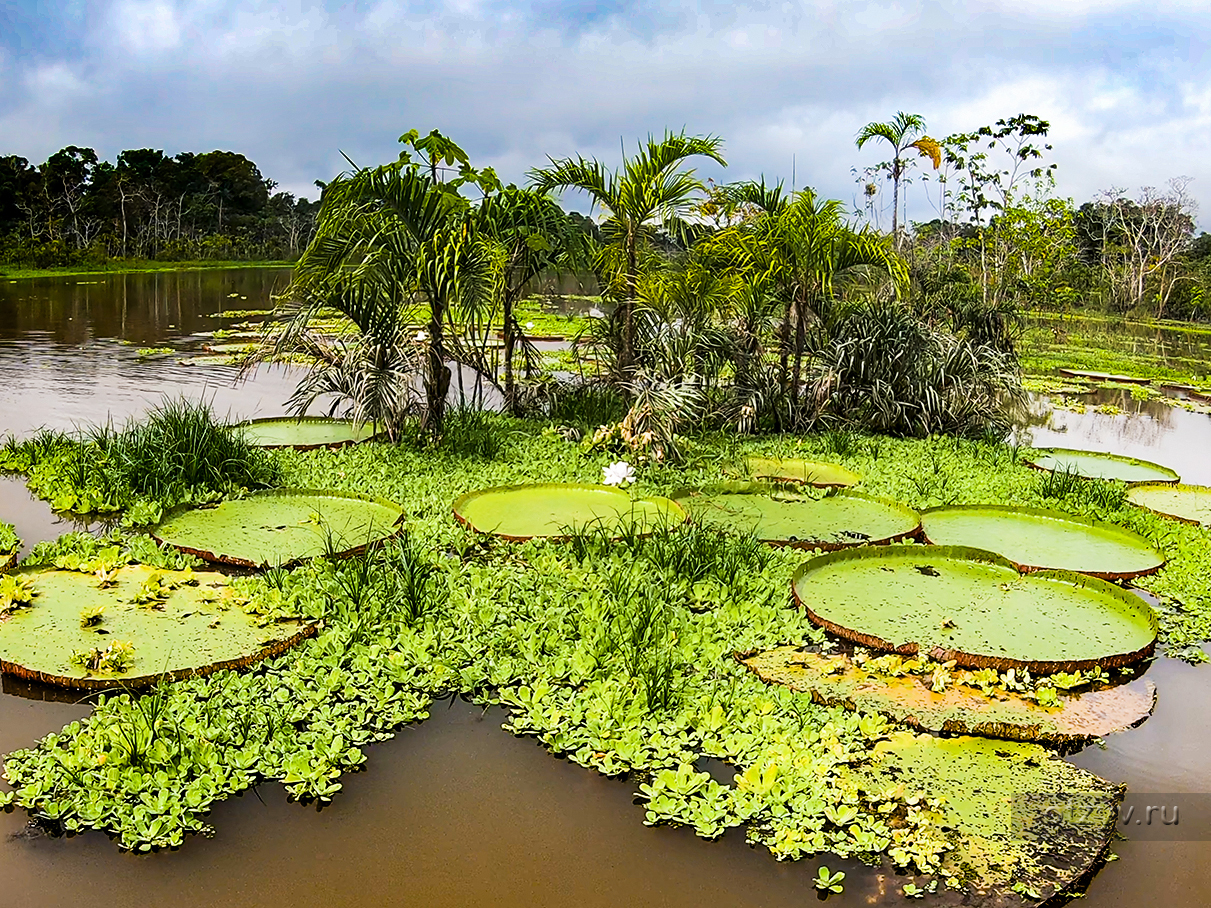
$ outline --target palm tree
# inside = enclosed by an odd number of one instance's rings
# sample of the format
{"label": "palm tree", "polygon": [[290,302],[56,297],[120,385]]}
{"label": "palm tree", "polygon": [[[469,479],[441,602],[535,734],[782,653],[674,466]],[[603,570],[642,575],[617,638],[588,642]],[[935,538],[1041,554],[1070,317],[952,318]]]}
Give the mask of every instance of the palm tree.
{"label": "palm tree", "polygon": [[789,201],[759,184],[738,184],[732,190],[736,197],[751,200],[758,210],[755,216],[721,232],[709,241],[706,253],[723,259],[755,285],[769,287],[783,301],[784,313],[780,330],[779,385],[790,414],[796,414],[800,406],[803,358],[807,348],[808,323],[819,325],[829,320],[839,283],[853,277],[886,275],[899,292],[907,286],[907,271],[899,256],[889,248],[885,239],[865,229],[855,232],[842,220],[843,206],[839,201],[821,200],[808,188]]}
{"label": "palm tree", "polygon": [[516,384],[512,366],[517,343],[526,341],[515,314],[515,307],[526,286],[544,272],[554,269],[576,269],[586,266],[590,256],[590,237],[574,223],[547,193],[510,186],[484,198],[474,213],[481,232],[496,244],[500,265],[497,291],[502,313],[504,342],[503,379],[506,408],[511,411],[516,408]]}
{"label": "palm tree", "polygon": [[[264,359],[301,351],[315,364],[294,398],[295,409],[301,412],[322,393],[335,393],[352,399],[355,414],[396,424],[406,408],[413,375],[407,363],[423,357],[424,404],[421,424],[435,437],[441,433],[450,374],[446,366],[445,329],[454,325],[454,315],[482,308],[490,297],[492,261],[465,200],[438,186],[422,168],[404,161],[342,175],[325,187],[314,237],[295,268],[282,321],[265,349]],[[349,335],[334,342],[310,331],[310,324],[324,308],[336,309],[351,322]],[[427,315],[427,331],[414,334],[417,314]]]}
{"label": "palm tree", "polygon": [[938,169],[941,163],[942,151],[938,142],[926,135],[921,135],[925,130],[925,120],[921,115],[898,112],[890,122],[870,122],[856,136],[856,145],[859,150],[872,138],[882,138],[893,146],[893,158],[890,165],[890,173],[893,184],[893,216],[892,233],[897,249],[900,243],[899,228],[899,191],[901,179],[908,165],[902,155],[907,149],[915,149],[921,157],[931,158],[934,170]]}
{"label": "palm tree", "polygon": [[599,260],[613,275],[606,292],[619,301],[622,325],[619,367],[625,376],[636,366],[634,315],[642,259],[648,258],[658,228],[681,234],[695,194],[705,192],[705,187],[692,170],[680,169],[687,157],[706,156],[726,166],[721,153],[722,140],[716,137],[695,137],[667,132],[661,141],[650,138],[632,158],[624,158],[620,171],[610,171],[598,160],[581,158],[549,159],[551,165],[531,171],[532,183],[541,192],[570,189],[582,191],[609,214],[602,228],[607,243]]}

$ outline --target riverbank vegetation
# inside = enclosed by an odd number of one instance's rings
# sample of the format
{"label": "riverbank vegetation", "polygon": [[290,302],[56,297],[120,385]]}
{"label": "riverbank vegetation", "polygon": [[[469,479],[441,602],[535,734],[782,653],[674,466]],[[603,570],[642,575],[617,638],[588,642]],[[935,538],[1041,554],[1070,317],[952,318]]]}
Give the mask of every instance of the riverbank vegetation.
{"label": "riverbank vegetation", "polygon": [[[139,700],[118,692],[99,701],[92,716],[5,760],[12,800],[54,829],[72,832],[98,827],[136,851],[179,846],[188,834],[213,832],[205,815],[216,802],[267,779],[281,780],[293,798],[324,804],[339,794],[342,776],[374,759],[366,746],[426,717],[433,700],[454,694],[508,708],[512,732],[536,736],[550,751],[634,785],[650,823],[684,824],[710,839],[737,825],[781,859],[826,851],[899,867],[908,886],[1025,885],[1045,897],[1059,883],[1042,879],[1034,857],[998,850],[1017,876],[971,863],[973,830],[908,782],[900,789],[880,768],[899,732],[882,717],[814,704],[809,694],[762,683],[731,653],[823,644],[826,639],[788,599],[791,576],[805,555],[702,527],[613,540],[588,532],[560,542],[507,543],[463,529],[451,515],[451,502],[477,488],[528,482],[594,482],[615,455],[565,439],[566,423],[484,414],[477,424],[495,454],[412,441],[269,453],[283,486],[331,489],[392,499],[407,513],[406,534],[353,559],[316,558],[291,571],[274,570],[232,581],[248,611],[323,620],[318,638],[246,671],[177,682]],[[917,508],[972,501],[1050,507],[1109,521],[1141,533],[1168,556],[1168,566],[1139,583],[1159,596],[1162,643],[1174,654],[1196,657],[1211,632],[1210,532],[1133,508],[1115,484],[1056,481],[1024,464],[1021,451],[995,442],[953,438],[901,439],[836,430],[797,436],[699,435],[681,440],[680,462],[650,461],[636,469],[632,495],[656,495],[741,475],[750,456],[833,460],[862,475],[864,490]],[[26,561],[91,570],[101,547],[118,544],[124,560],[183,562],[140,535],[121,542],[69,536]],[[923,663],[905,669],[945,681],[947,668]],[[1020,755],[1049,772],[1045,749]],[[704,758],[724,761],[725,774],[704,772]],[[1056,693],[1042,678],[1040,697]]]}

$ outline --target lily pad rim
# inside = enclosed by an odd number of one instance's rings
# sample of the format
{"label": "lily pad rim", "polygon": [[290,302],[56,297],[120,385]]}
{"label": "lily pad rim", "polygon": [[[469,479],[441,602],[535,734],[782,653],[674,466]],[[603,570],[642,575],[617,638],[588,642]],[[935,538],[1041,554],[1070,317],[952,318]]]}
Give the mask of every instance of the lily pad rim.
{"label": "lily pad rim", "polygon": [[[666,502],[673,506],[680,519],[669,528],[680,526],[689,519],[689,515],[682,506],[668,497],[657,495],[633,497],[626,490],[618,487],[591,483],[571,483],[542,482],[538,483],[521,483],[477,489],[460,495],[452,504],[453,515],[458,523],[474,532],[492,536],[512,542],[524,542],[533,539],[542,539],[553,542],[567,542],[573,537],[567,534],[555,535],[515,535],[495,532],[477,527],[459,511],[460,507],[477,498],[490,493],[498,493],[541,488],[566,489],[570,488],[597,491],[606,491],[627,496],[632,502],[639,500],[659,502]],[[661,527],[654,527],[653,529],[637,535],[644,536],[650,535]]]}
{"label": "lily pad rim", "polygon": [[[1156,573],[1168,563],[1162,552],[1145,537],[1119,525],[1053,509],[1001,504],[964,504],[934,506],[921,511],[922,538],[931,546],[941,547],[929,539],[925,523],[929,515],[945,511],[959,511],[972,512],[980,510],[989,510],[1014,513],[1077,524],[1128,537],[1145,545],[1157,554],[1159,561],[1156,565],[1145,570],[1120,572],[1110,571],[1069,571],[1074,573],[1108,581],[1127,580]],[[1021,573],[1036,573],[1048,570],[1063,570],[1037,565],[1031,565],[1017,562],[1003,555]],[[1171,484],[1155,483],[1166,488],[1172,488]]]}
{"label": "lily pad rim", "polygon": [[[811,551],[832,552],[864,546],[881,546],[922,537],[923,526],[920,512],[901,502],[848,487],[835,486],[829,488],[829,496],[858,498],[884,505],[914,520],[916,524],[913,529],[884,538],[853,543],[831,543],[808,540],[767,539],[758,537],[758,541],[771,546]],[[679,504],[681,499],[696,495],[761,494],[780,490],[788,486],[800,486],[804,484],[792,482],[778,483],[764,482],[760,480],[739,481],[713,483],[705,486],[679,488],[668,495],[669,499]],[[695,521],[691,513],[688,521]]]}
{"label": "lily pad rim", "polygon": [[[256,570],[263,570],[271,566],[235,556],[218,555],[208,550],[179,545],[163,538],[157,534],[162,525],[187,512],[195,510],[212,510],[228,502],[241,501],[259,497],[311,496],[357,500],[378,504],[399,512],[396,520],[391,524],[393,531],[373,542],[379,543],[397,536],[404,528],[406,513],[404,508],[397,503],[380,497],[351,492],[302,488],[262,489],[242,496],[226,497],[216,503],[199,506],[188,504],[177,506],[165,512],[159,522],[147,532],[157,543],[200,558],[209,563],[222,564]],[[341,558],[363,553],[371,543],[362,543],[334,554],[334,557]],[[285,561],[276,566],[283,568],[295,567],[315,556],[306,556]]]}
{"label": "lily pad rim", "polygon": [[[331,417],[309,416],[298,417],[282,416],[251,418],[231,425],[231,429],[236,430],[258,425],[291,423],[298,424],[335,424],[356,426],[356,421]],[[294,444],[261,444],[249,442],[254,447],[265,450],[277,450],[290,449],[301,451],[324,449],[334,450],[351,445],[381,440],[386,436],[386,431],[379,431],[362,439],[346,439],[337,441]]]}
{"label": "lily pad rim", "polygon": [[801,564],[792,575],[791,590],[794,603],[803,608],[812,622],[832,634],[875,650],[911,657],[920,653],[920,645],[913,640],[898,646],[873,634],[840,625],[818,614],[799,598],[797,585],[801,578],[811,571],[835,562],[876,557],[889,558],[900,554],[927,553],[931,556],[989,564],[1009,569],[1020,577],[1061,580],[1101,592],[1148,617],[1154,639],[1139,650],[1090,659],[1056,660],[1034,660],[990,656],[934,646],[927,654],[937,662],[954,661],[961,668],[1023,669],[1039,674],[1130,666],[1154,655],[1159,626],[1157,614],[1143,599],[1108,581],[1071,571],[1049,569],[1026,573],[1019,571],[1012,561],[994,552],[967,546],[893,545],[878,547],[859,547],[818,555]]}
{"label": "lily pad rim", "polygon": [[[1175,470],[1162,464],[1138,458],[1106,452],[1058,447],[1031,448],[1033,453],[1022,458],[1023,462],[1030,467],[1043,472],[1054,472],[1054,468],[1042,466],[1034,462],[1032,458],[1042,455],[1066,454],[1088,456],[1138,466],[1145,466],[1173,476],[1173,480],[1159,479],[1139,480],[1127,483],[1131,485],[1144,483],[1159,484],[1179,484],[1181,477]],[[1081,477],[1095,479],[1098,477]],[[1105,481],[1119,481],[1117,480],[1101,480]]]}
{"label": "lily pad rim", "polygon": [[[819,488],[850,488],[862,482],[862,475],[842,465],[828,461],[822,461],[799,457],[786,457],[749,455],[744,458],[745,470],[751,474],[755,480],[767,479],[776,479],[801,485],[809,485]],[[780,462],[796,462],[833,468],[852,477],[853,482],[813,482],[807,479],[800,479],[793,477],[758,473],[749,465],[753,461]]]}
{"label": "lily pad rim", "polygon": [[1200,521],[1153,508],[1132,499],[1130,494],[1134,491],[1146,491],[1150,489],[1156,489],[1181,492],[1196,492],[1205,493],[1211,498],[1211,486],[1183,483],[1172,483],[1160,481],[1142,481],[1129,484],[1127,492],[1127,499],[1132,505],[1148,512],[1194,526],[1207,526]]}

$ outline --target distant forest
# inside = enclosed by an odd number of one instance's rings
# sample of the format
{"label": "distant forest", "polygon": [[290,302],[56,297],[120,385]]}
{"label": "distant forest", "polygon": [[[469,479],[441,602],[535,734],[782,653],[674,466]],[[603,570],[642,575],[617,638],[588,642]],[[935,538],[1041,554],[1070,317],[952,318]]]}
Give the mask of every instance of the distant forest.
{"label": "distant forest", "polygon": [[0,156],[0,261],[38,268],[77,265],[100,265],[111,259],[184,260],[236,260],[293,259],[310,241],[320,203],[275,190],[277,184],[262,174],[255,163],[238,153],[218,150],[199,154],[184,152],[172,157],[152,148],[122,151],[113,163],[99,159],[94,149],[69,145],[38,166],[19,156]]}

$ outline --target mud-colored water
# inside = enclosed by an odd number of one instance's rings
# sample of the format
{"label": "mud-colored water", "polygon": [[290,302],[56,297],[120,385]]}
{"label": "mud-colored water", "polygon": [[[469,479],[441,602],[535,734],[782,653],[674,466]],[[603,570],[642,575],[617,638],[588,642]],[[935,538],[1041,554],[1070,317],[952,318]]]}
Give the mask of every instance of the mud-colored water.
{"label": "mud-colored water", "polygon": [[[684,830],[644,828],[642,807],[632,804],[633,783],[614,781],[552,757],[531,740],[515,738],[500,728],[503,715],[460,702],[435,704],[432,718],[369,750],[368,771],[345,778],[345,791],[323,812],[287,803],[280,785],[220,805],[214,813],[215,839],[191,838],[179,852],[144,856],[123,855],[100,833],[64,840],[29,834],[24,813],[0,814],[0,908],[77,908],[81,905],[280,906],[339,908],[371,905],[490,906],[798,906],[816,901],[811,879],[819,861],[779,865],[763,850],[749,849],[738,830],[711,844]],[[171,358],[141,363],[121,338],[143,345],[187,345],[217,325],[205,313],[265,305],[282,272],[241,271],[139,276],[0,284],[0,433],[136,413],[169,392],[215,395],[216,406],[245,415],[279,413],[290,383],[284,375],[259,376],[251,385],[231,387],[232,370],[211,366],[180,366]],[[1162,659],[1147,672],[1160,688],[1157,712],[1147,723],[1069,758],[1073,762],[1141,793],[1201,792],[1211,783],[1211,669]],[[1158,461],[1177,468],[1188,482],[1211,483],[1211,419],[1160,405],[1122,415],[1057,413],[1033,431],[1037,443],[1106,450]],[[1084,906],[1211,905],[1210,842],[1124,841],[1091,886]],[[88,705],[5,680],[0,699],[0,754],[26,745],[88,712]],[[15,523],[28,545],[70,529],[15,481],[0,481],[0,516]],[[848,873],[845,893],[829,902],[845,905],[905,904],[898,891],[902,882],[856,864],[823,857],[822,862]]]}

